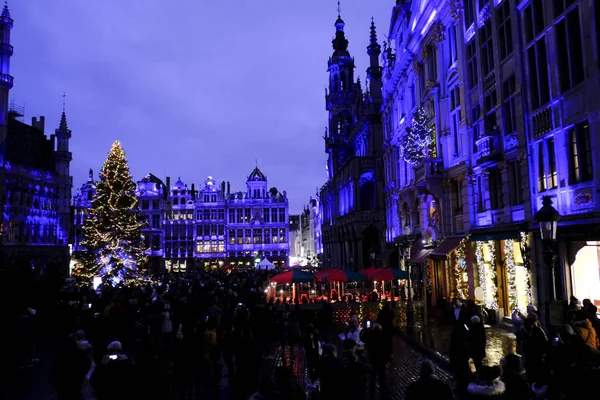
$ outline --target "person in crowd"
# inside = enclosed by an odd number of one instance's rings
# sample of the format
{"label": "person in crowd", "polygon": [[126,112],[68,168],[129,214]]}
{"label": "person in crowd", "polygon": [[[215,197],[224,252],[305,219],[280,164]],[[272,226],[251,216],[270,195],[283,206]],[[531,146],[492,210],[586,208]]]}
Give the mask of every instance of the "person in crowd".
{"label": "person in crowd", "polygon": [[341,361],[338,357],[337,347],[335,345],[326,343],[327,344],[322,345],[323,353],[319,364],[318,377],[319,375],[321,397],[324,399],[333,399],[338,393],[337,391],[339,386],[343,382],[342,377],[343,365]]}
{"label": "person in crowd", "polygon": [[281,366],[277,367],[274,373],[275,384],[275,388],[281,399],[292,400],[305,400],[305,395],[303,391],[300,387],[295,380],[294,375],[292,371],[289,367]]}
{"label": "person in crowd", "polygon": [[394,323],[395,318],[394,313],[390,307],[390,303],[386,302],[382,308],[379,312],[377,316],[377,323],[382,327],[385,338],[387,349],[386,351],[390,354],[393,354]]}
{"label": "person in crowd", "polygon": [[575,320],[575,314],[582,309],[581,308],[580,302],[578,298],[572,295],[569,302],[567,309],[566,317],[566,321],[568,324],[572,324]]}
{"label": "person in crowd", "polygon": [[485,328],[478,315],[473,315],[470,320],[471,324],[467,331],[467,340],[470,358],[473,360],[477,373],[480,372],[483,365],[483,361],[486,356],[486,346],[487,342]]}
{"label": "person in crowd", "polygon": [[375,323],[370,329],[367,329],[364,339],[365,343],[369,362],[370,362],[372,369],[370,381],[370,398],[374,400],[375,396],[376,382],[379,381],[380,393],[384,393],[386,389],[386,367],[390,360],[391,354],[389,350],[389,345],[385,334],[382,327],[379,323]]}
{"label": "person in crowd", "polygon": [[515,354],[509,354],[501,360],[502,372],[502,378],[501,378],[505,385],[505,398],[513,400],[530,400],[532,394],[528,383],[526,371],[522,366],[521,357]]}
{"label": "person in crowd", "polygon": [[454,398],[452,391],[449,385],[443,382],[435,376],[435,365],[429,360],[426,359],[421,362],[419,370],[419,379],[408,386],[406,393],[405,400],[435,399],[438,400],[453,400]]}
{"label": "person in crowd", "polygon": [[239,339],[238,337],[235,349],[235,369],[236,393],[238,400],[246,400],[251,394],[255,392],[258,381],[258,371],[257,366],[260,362],[261,356],[259,347],[253,337],[252,332],[249,326],[245,326],[241,328]]}
{"label": "person in crowd", "polygon": [[360,360],[356,354],[356,342],[352,339],[348,339],[343,342],[344,353],[342,363],[343,367],[341,375],[343,379],[341,386],[338,388],[339,392],[339,398],[346,400],[364,400],[366,391],[365,378],[372,370],[370,365],[365,362]]}
{"label": "person in crowd", "polygon": [[99,400],[124,400],[132,398],[133,394],[131,391],[132,376],[131,365],[127,356],[123,351],[122,344],[118,341],[114,341],[108,345],[106,354],[98,364],[95,369],[91,377],[91,382]]}
{"label": "person in crowd", "polygon": [[579,337],[584,345],[588,347],[590,351],[594,352],[598,352],[598,348],[600,347],[600,342],[596,333],[596,331],[592,325],[588,315],[584,310],[579,310],[574,316],[573,328],[575,332]]}
{"label": "person in crowd", "polygon": [[258,390],[248,399],[251,400],[280,400],[280,395],[275,389],[275,385],[273,381],[270,377],[264,377],[260,382],[258,386]]}
{"label": "person in crowd", "polygon": [[313,324],[307,324],[303,340],[303,346],[305,353],[305,357],[308,373],[308,377],[310,384],[314,384],[318,377],[319,358],[320,358],[322,351],[320,342],[318,332]]}
{"label": "person in crowd", "polygon": [[58,400],[79,400],[81,396],[81,391],[83,382],[90,369],[91,360],[90,354],[86,353],[86,350],[82,350],[75,339],[78,335],[69,335],[64,349],[61,353],[53,367],[51,378],[55,388]]}
{"label": "person in crowd", "polygon": [[479,375],[477,381],[469,384],[467,388],[467,394],[464,398],[468,400],[497,399],[504,399],[506,390],[505,383],[500,378],[503,369],[499,366],[483,366]]}
{"label": "person in crowd", "polygon": [[544,360],[548,347],[548,339],[543,329],[536,313],[528,313],[523,325],[522,334],[522,345],[525,362],[525,368],[528,374],[529,379],[533,381],[536,380],[545,373],[546,367]]}
{"label": "person in crowd", "polygon": [[345,324],[343,332],[338,335],[338,340],[339,346],[343,353],[344,349],[345,350],[343,345],[346,340],[353,340],[358,350],[361,351],[364,349],[364,344],[361,339],[361,328],[358,319],[357,315],[352,315],[349,321]]}
{"label": "person in crowd", "polygon": [[467,321],[465,317],[465,310],[460,299],[455,299],[453,303],[450,315],[451,326],[450,347],[449,352],[451,367],[457,382],[457,394],[462,395],[466,389],[468,383],[470,371],[469,360],[469,356],[468,339],[467,334],[468,330]]}

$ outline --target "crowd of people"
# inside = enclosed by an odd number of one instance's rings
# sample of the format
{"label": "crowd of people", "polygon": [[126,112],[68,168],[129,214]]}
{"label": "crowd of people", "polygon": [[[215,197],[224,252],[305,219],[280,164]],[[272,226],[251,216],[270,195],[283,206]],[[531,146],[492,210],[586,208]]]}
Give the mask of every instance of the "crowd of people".
{"label": "crowd of people", "polygon": [[[390,302],[384,302],[374,321],[361,320],[354,312],[341,328],[334,325],[331,304],[324,300],[320,308],[302,309],[302,304],[276,304],[275,299],[265,299],[265,292],[271,272],[252,270],[215,271],[160,275],[154,284],[93,288],[70,285],[64,290],[52,319],[65,335],[64,345],[53,357],[51,380],[59,400],[81,399],[83,390],[92,390],[98,400],[135,398],[160,399],[208,399],[227,398],[260,400],[305,399],[308,393],[318,393],[319,398],[354,400],[385,398],[392,356],[395,321]],[[486,365],[486,333],[482,311],[474,302],[456,300],[448,314],[452,330],[449,355],[456,382],[452,387],[436,378],[434,364],[426,360],[420,366],[420,378],[408,386],[405,398],[466,399],[492,398],[513,399],[568,399],[596,391],[594,381],[600,377],[599,324],[596,307],[585,299],[582,305],[573,297],[567,313],[568,324],[550,340],[540,323],[537,309],[530,305],[524,314],[517,310],[513,315],[517,339],[517,354],[507,354],[499,365]],[[20,368],[26,369],[38,363],[36,349],[36,309],[25,307],[15,321],[13,352]],[[297,356],[303,357],[307,373],[304,381],[303,373],[291,368]]]}
{"label": "crowd of people", "polygon": [[[523,400],[538,399],[574,399],[597,392],[597,382],[600,377],[600,322],[597,316],[597,308],[588,300],[584,300],[582,307],[576,298],[572,297],[566,317],[566,324],[549,338],[540,321],[540,316],[536,306],[529,305],[525,314],[516,309],[512,316],[517,345],[516,354],[507,354],[498,365],[486,365],[484,361],[486,354],[486,335],[483,317],[473,301],[468,301],[464,304],[459,300],[455,300],[451,312],[452,329],[450,358],[456,382],[456,395],[462,399],[487,399],[491,398]],[[474,363],[475,373],[470,370],[470,359]]]}

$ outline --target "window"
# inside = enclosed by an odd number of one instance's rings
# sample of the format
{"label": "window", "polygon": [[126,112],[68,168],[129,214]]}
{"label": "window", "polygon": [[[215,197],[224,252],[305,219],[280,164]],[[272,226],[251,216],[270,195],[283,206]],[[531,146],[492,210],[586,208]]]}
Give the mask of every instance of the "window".
{"label": "window", "polygon": [[225,219],[224,214],[225,216],[225,210],[223,209],[219,209],[218,212],[218,220],[222,221],[223,220]]}
{"label": "window", "polygon": [[160,250],[162,246],[161,245],[161,239],[159,235],[153,235],[151,241],[152,239],[152,250]]}
{"label": "window", "polygon": [[593,170],[591,150],[591,139],[588,121],[587,120],[577,124],[568,131],[569,139],[569,160],[570,164],[569,169],[569,184],[573,184],[591,181],[593,178]]}
{"label": "window", "polygon": [[271,242],[271,234],[270,229],[266,228],[268,229],[264,229],[264,243],[266,244],[270,244]]}
{"label": "window", "polygon": [[508,163],[508,170],[510,190],[510,205],[515,206],[520,205],[524,203],[524,199],[522,179],[522,170],[519,165],[518,161],[512,161]]}
{"label": "window", "polygon": [[256,244],[262,244],[262,230],[260,229],[253,229],[253,243]]}
{"label": "window", "polygon": [[211,220],[213,221],[217,219],[217,211],[216,209],[212,209],[211,212]]}
{"label": "window", "polygon": [[[562,93],[584,81],[584,64],[582,50],[582,43],[581,39],[579,11],[578,7],[573,7],[566,16],[556,23],[556,34],[557,56],[558,69],[560,89]],[[563,0],[554,2],[561,4]]]}
{"label": "window", "polygon": [[468,29],[470,25],[474,23],[475,19],[475,9],[474,5],[475,5],[473,0],[465,0],[464,3],[464,11],[465,25],[467,29]]}
{"label": "window", "polygon": [[235,211],[234,209],[230,209],[228,210],[229,216],[229,223],[235,223]]}
{"label": "window", "polygon": [[286,212],[285,208],[279,208],[279,222],[286,222]]}
{"label": "window", "polygon": [[244,221],[245,223],[249,223],[251,218],[251,210],[249,208],[245,208],[247,209],[244,209]]}
{"label": "window", "polygon": [[210,228],[211,228],[210,231],[210,235],[212,236],[216,236],[217,234],[217,225],[211,225]]}
{"label": "window", "polygon": [[269,223],[270,221],[270,212],[268,208],[264,208],[263,211],[263,218],[265,223]]}
{"label": "window", "polygon": [[428,58],[427,61],[427,68],[428,78],[433,81],[437,81],[437,45],[431,44],[433,45],[428,46],[427,51]]}
{"label": "window", "polygon": [[503,192],[502,187],[502,175],[500,169],[490,169],[488,177],[489,181],[490,205],[491,209],[495,210],[504,208]]}
{"label": "window", "polygon": [[492,38],[492,23],[490,18],[488,20],[483,27],[479,29],[478,36],[479,34],[480,51],[482,71],[482,76],[484,77],[494,70],[494,52]]}
{"label": "window", "polygon": [[236,235],[237,239],[237,243],[239,244],[243,244],[244,242],[244,237],[243,230],[241,229],[237,229],[237,233]]}
{"label": "window", "polygon": [[155,229],[160,229],[160,215],[152,215],[152,228]]}
{"label": "window", "polygon": [[542,37],[527,49],[527,55],[529,71],[529,82],[532,108],[534,110],[539,108],[549,101],[549,79],[547,65],[547,57],[545,37]]}
{"label": "window", "polygon": [[448,29],[448,40],[450,48],[450,63],[452,64],[456,62],[458,56],[457,51],[456,26],[454,25],[450,25]]}
{"label": "window", "polygon": [[234,245],[236,242],[235,230],[231,229],[229,231],[229,243],[230,245]]}
{"label": "window", "polygon": [[158,200],[154,200],[152,203],[152,208],[156,210],[160,209],[160,204]]}
{"label": "window", "polygon": [[207,210],[203,210],[203,217],[204,221],[209,221],[210,219],[210,210],[206,209]]}
{"label": "window", "polygon": [[[276,208],[272,208],[271,211],[271,222],[278,222],[277,217],[277,210]],[[286,221],[282,221],[280,222],[284,222]]]}
{"label": "window", "polygon": [[223,236],[224,235],[224,231],[225,229],[224,225],[218,225],[218,234],[219,236]]}
{"label": "window", "polygon": [[204,229],[203,230],[204,236],[210,236],[210,225],[204,225]]}
{"label": "window", "polygon": [[557,174],[556,165],[555,152],[554,137],[547,140],[548,167],[548,189],[554,189],[558,187]]}
{"label": "window", "polygon": [[455,157],[459,156],[460,152],[459,130],[460,126],[461,116],[460,88],[457,86],[450,91],[450,116],[452,123],[453,144]]}
{"label": "window", "polygon": [[463,212],[463,182],[459,180],[455,180],[453,183],[454,188],[453,193],[454,191],[454,202],[455,208],[454,213],[457,214],[462,214]]}
{"label": "window", "polygon": [[483,178],[482,176],[478,176],[477,181],[477,189],[478,193],[477,200],[478,201],[477,205],[477,209],[479,213],[486,211],[484,195],[483,186]]}
{"label": "window", "polygon": [[286,243],[287,240],[286,237],[285,229],[279,229],[279,243]]}
{"label": "window", "polygon": [[485,111],[484,127],[485,133],[489,133],[493,132],[496,128],[497,124],[496,119],[496,114],[495,109],[497,101],[497,95],[496,90],[492,90],[484,99],[484,113]]}
{"label": "window", "polygon": [[527,43],[531,42],[534,38],[541,34],[544,29],[543,2],[543,0],[532,0],[530,4],[525,8],[524,16],[525,32],[526,41]]}
{"label": "window", "polygon": [[515,79],[514,75],[508,78],[503,84],[503,96],[504,100],[503,107],[503,113],[504,133],[507,134],[515,132],[517,130],[516,123],[516,117],[515,102],[513,96],[514,91],[515,93]]}
{"label": "window", "polygon": [[246,229],[244,230],[245,244],[250,244],[252,243],[251,236],[251,231],[250,229]]}
{"label": "window", "polygon": [[174,197],[176,198],[173,198],[172,203],[174,205],[178,205],[179,201],[178,198]]}
{"label": "window", "polygon": [[480,138],[479,127],[479,122],[478,124],[480,113],[480,106],[481,105],[477,104],[472,107],[471,112],[471,116],[473,132],[473,152],[477,152],[477,150],[476,141]]}
{"label": "window", "polygon": [[538,145],[538,193],[541,193],[547,190],[547,183],[545,178],[546,174],[546,166],[544,160],[544,142],[540,142]]}
{"label": "window", "polygon": [[496,20],[498,28],[499,49],[500,59],[501,61],[511,54],[513,50],[512,29],[510,14],[510,1],[505,1],[497,8],[496,15]]}
{"label": "window", "polygon": [[467,47],[467,68],[468,76],[469,88],[472,89],[478,84],[477,57],[477,52],[476,54],[477,47],[475,41],[471,41],[471,42]]}
{"label": "window", "polygon": [[148,200],[143,200],[141,205],[142,210],[148,210],[150,204]]}

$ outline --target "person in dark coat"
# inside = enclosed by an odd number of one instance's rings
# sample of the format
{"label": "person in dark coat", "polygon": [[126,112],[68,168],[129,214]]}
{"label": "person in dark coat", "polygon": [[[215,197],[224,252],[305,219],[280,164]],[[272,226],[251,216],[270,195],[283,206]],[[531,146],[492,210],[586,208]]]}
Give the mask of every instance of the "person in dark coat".
{"label": "person in dark coat", "polygon": [[342,362],[343,368],[341,375],[343,380],[338,388],[338,392],[336,398],[347,400],[364,400],[365,396],[365,376],[371,372],[371,366],[358,358],[356,354],[356,343],[353,339],[348,339],[343,342],[344,353]]}
{"label": "person in dark coat", "polygon": [[368,359],[371,364],[372,370],[370,381],[370,393],[371,399],[375,398],[376,381],[379,380],[380,392],[385,393],[386,378],[386,366],[390,360],[391,355],[383,328],[379,323],[375,323],[372,328],[367,330],[364,338],[367,350]]}
{"label": "person in dark coat", "polygon": [[483,360],[486,356],[486,335],[485,328],[478,315],[471,316],[471,325],[467,332],[467,341],[469,349],[469,355],[473,360],[475,366],[478,373],[480,372],[483,365]]}
{"label": "person in dark coat", "polygon": [[462,303],[459,299],[455,299],[450,314],[450,318],[452,329],[451,333],[449,354],[451,366],[457,382],[457,391],[459,395],[463,394],[466,389],[468,383],[470,370],[469,361],[469,354],[467,332],[468,328],[466,318],[466,312]]}
{"label": "person in dark coat", "polygon": [[393,354],[394,321],[395,316],[388,302],[386,302],[383,307],[379,312],[377,316],[377,323],[381,325],[383,332],[387,348],[386,352],[387,351],[390,355]]}
{"label": "person in dark coat", "polygon": [[52,380],[59,400],[80,400],[82,384],[90,367],[91,362],[86,353],[77,346],[74,338],[70,336],[67,341],[65,348],[58,356],[54,365],[52,373]]}
{"label": "person in dark coat", "polygon": [[522,366],[521,358],[515,354],[509,354],[503,359],[502,366],[503,373],[502,374],[502,380],[505,385],[505,398],[512,400],[530,400],[532,394],[527,379],[527,375],[525,370]]}
{"label": "person in dark coat", "polygon": [[123,352],[121,343],[117,341],[108,344],[107,353],[96,367],[91,377],[91,383],[97,394],[99,400],[127,400],[132,398],[131,388],[132,386],[132,368],[128,358]]}
{"label": "person in dark coat", "polygon": [[342,383],[342,377],[343,365],[338,357],[337,348],[334,344],[324,344],[322,347],[323,353],[319,365],[318,374],[320,381],[320,386],[321,398],[326,399],[334,399],[338,394],[338,388]]}
{"label": "person in dark coat", "polygon": [[506,390],[504,382],[500,378],[502,371],[501,366],[483,366],[476,382],[469,384],[467,388],[467,395],[463,397],[467,400],[500,399],[505,399],[505,392]]}
{"label": "person in dark coat", "polygon": [[425,399],[448,400],[453,400],[454,398],[451,388],[445,383],[438,379],[435,375],[435,369],[434,365],[431,361],[426,359],[421,362],[420,369],[420,375],[419,379],[408,386],[406,393],[405,400],[418,400]]}

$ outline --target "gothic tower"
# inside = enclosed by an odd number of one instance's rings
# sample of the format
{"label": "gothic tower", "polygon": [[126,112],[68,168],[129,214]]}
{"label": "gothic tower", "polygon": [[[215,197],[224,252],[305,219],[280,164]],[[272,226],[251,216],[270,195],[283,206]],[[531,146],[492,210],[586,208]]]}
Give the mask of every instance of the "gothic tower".
{"label": "gothic tower", "polygon": [[372,20],[370,31],[370,43],[367,48],[367,52],[370,57],[370,65],[367,70],[367,74],[369,81],[369,90],[371,98],[371,102],[381,105],[382,101],[382,74],[383,68],[380,66],[379,59],[381,52],[381,47],[377,41],[376,27],[374,21]]}
{"label": "gothic tower", "polygon": [[[13,46],[10,45],[10,34],[13,27],[13,19],[12,19],[7,5],[5,4],[0,17],[0,127],[5,127],[7,122],[9,90],[13,87],[13,78],[10,74],[10,59],[13,53]],[[5,139],[6,131],[1,133],[0,142],[1,144]]]}
{"label": "gothic tower", "polygon": [[329,87],[326,91],[326,109],[329,113],[329,127],[325,137],[326,141],[326,151],[328,155],[328,168],[329,178],[333,177],[343,165],[347,159],[351,150],[348,141],[348,137],[356,119],[355,104],[356,91],[354,89],[354,73],[355,63],[348,50],[348,41],[345,36],[344,30],[345,24],[342,20],[338,1],[338,17],[335,23],[336,33],[332,43],[334,51],[328,62],[329,82]]}
{"label": "gothic tower", "polygon": [[69,237],[70,221],[70,209],[72,194],[72,179],[70,175],[70,163],[72,159],[72,154],[69,150],[69,140],[71,137],[71,130],[68,128],[66,114],[63,104],[63,110],[60,122],[59,128],[55,130],[56,144],[55,158],[58,186],[57,212],[60,216],[59,221],[60,230],[58,234],[58,238],[62,245],[67,243]]}

